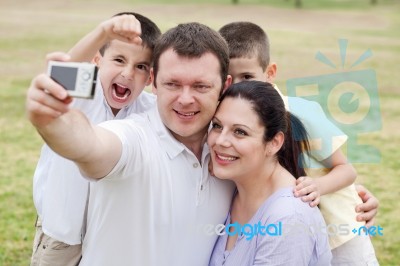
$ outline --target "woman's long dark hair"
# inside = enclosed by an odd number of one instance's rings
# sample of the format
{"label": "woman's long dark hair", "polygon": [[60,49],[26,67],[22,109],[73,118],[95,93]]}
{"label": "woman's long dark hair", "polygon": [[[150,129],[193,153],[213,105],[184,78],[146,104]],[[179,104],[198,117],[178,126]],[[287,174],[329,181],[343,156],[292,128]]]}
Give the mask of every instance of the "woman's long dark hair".
{"label": "woman's long dark hair", "polygon": [[306,175],[304,168],[304,153],[308,154],[309,150],[308,135],[302,123],[297,117],[286,111],[284,103],[281,97],[272,84],[258,81],[246,81],[234,84],[229,87],[220,98],[221,103],[226,98],[239,98],[244,99],[250,102],[254,111],[258,116],[260,121],[265,128],[264,137],[265,142],[271,141],[278,132],[283,132],[285,137],[283,145],[277,154],[278,162],[292,174],[296,178]]}

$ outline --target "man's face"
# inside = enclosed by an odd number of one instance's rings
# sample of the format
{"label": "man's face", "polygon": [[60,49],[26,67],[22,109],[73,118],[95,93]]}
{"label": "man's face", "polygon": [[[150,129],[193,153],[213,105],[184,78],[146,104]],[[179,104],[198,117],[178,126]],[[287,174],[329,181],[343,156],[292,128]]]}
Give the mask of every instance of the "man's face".
{"label": "man's face", "polygon": [[236,83],[247,80],[253,80],[266,82],[269,81],[267,73],[261,68],[260,64],[255,56],[248,58],[247,57],[235,58],[230,59],[229,66],[229,75],[231,75],[233,83]]}
{"label": "man's face", "polygon": [[150,84],[150,67],[152,52],[151,50],[140,45],[130,44],[117,40],[113,40],[105,51],[103,57],[100,56],[95,59],[100,70],[100,78],[103,89],[104,95],[114,114],[116,114],[119,110],[133,102],[143,90],[145,86]]}
{"label": "man's face", "polygon": [[[189,58],[180,56],[170,48],[162,54],[159,59],[159,67],[153,91],[157,96],[157,103],[162,121],[171,132],[176,139],[184,143],[203,139],[217,107],[218,99],[222,89],[222,83],[220,75],[220,65],[216,56],[211,53],[206,53],[198,58]],[[225,86],[229,85],[230,79],[228,79]]]}

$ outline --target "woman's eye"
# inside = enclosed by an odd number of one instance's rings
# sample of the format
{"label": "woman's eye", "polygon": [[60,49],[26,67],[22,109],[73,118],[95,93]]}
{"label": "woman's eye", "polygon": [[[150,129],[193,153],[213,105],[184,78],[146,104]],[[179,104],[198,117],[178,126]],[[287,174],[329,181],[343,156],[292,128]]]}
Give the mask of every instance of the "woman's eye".
{"label": "woman's eye", "polygon": [[243,136],[247,136],[248,135],[247,132],[243,131],[245,130],[239,129],[237,129],[233,132],[237,135]]}
{"label": "woman's eye", "polygon": [[212,122],[212,129],[221,129],[222,128],[218,123],[214,122]]}

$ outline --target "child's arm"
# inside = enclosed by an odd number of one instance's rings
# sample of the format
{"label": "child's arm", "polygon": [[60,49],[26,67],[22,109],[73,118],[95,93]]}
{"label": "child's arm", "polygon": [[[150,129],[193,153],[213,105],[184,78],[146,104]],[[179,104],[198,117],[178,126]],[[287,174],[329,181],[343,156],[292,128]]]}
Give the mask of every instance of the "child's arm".
{"label": "child's arm", "polygon": [[[297,185],[294,192],[295,196],[302,197],[303,202],[309,202],[310,206],[317,206],[320,201],[320,195],[325,195],[320,191],[324,191],[323,187],[327,186],[326,194],[331,193],[336,191],[334,187],[336,185],[339,187],[339,184],[330,185],[332,179],[328,179],[332,177],[335,178],[334,175],[339,174],[339,176],[342,171],[348,174],[351,172],[349,168],[346,172],[346,165],[338,165],[331,170],[328,174],[322,177],[318,178],[305,177],[301,177],[296,181]],[[360,214],[357,215],[356,220],[360,222],[365,220],[367,228],[374,225],[379,206],[379,200],[368,190],[363,186],[357,183],[356,188],[357,192],[363,203],[359,204],[355,207],[355,211]],[[322,184],[318,182],[323,178],[327,178],[327,180],[323,180]],[[355,170],[350,164],[346,164],[354,169],[354,176],[355,174]],[[334,190],[330,193],[329,190]],[[338,187],[337,190],[342,189]]]}
{"label": "child's arm", "polygon": [[98,50],[113,39],[119,40],[130,43],[141,44],[141,37],[140,39],[141,29],[140,22],[132,15],[119,15],[111,18],[101,23],[92,31],[85,36],[68,52],[71,57],[71,61],[80,62],[88,62],[92,60]]}
{"label": "child's arm", "polygon": [[296,186],[294,192],[296,197],[302,197],[302,200],[306,202],[310,202],[310,206],[314,206],[318,205],[320,200],[320,196],[335,192],[339,190],[352,184],[355,180],[357,174],[355,169],[351,164],[347,162],[346,158],[339,148],[330,157],[320,162],[330,170],[327,174],[317,178],[308,177],[308,176],[301,177],[296,180]]}
{"label": "child's arm", "polygon": [[289,110],[301,119],[308,133],[308,137],[310,144],[310,161],[306,161],[306,166],[313,172],[312,168],[316,169],[319,173],[311,173],[306,171],[312,178],[308,176],[297,178],[297,185],[294,190],[295,196],[302,197],[302,201],[311,201],[310,206],[316,206],[319,202],[319,196],[334,192],[353,184],[356,177],[356,172],[352,165],[348,163],[346,158],[341,149],[347,140],[347,136],[334,124],[328,119],[319,103],[295,97],[288,97]]}

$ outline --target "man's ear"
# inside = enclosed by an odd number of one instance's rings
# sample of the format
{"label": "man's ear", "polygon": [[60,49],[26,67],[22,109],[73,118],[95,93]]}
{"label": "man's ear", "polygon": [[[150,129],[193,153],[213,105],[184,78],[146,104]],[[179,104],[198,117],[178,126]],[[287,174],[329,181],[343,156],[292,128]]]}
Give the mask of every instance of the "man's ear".
{"label": "man's ear", "polygon": [[95,56],[94,57],[91,62],[92,63],[97,64],[95,65],[99,67],[100,62],[102,58],[102,56],[99,51],[97,51]]}
{"label": "man's ear", "polygon": [[230,75],[228,75],[226,80],[224,84],[224,87],[223,87],[221,95],[225,92],[232,83],[232,76]]}
{"label": "man's ear", "polygon": [[277,73],[277,64],[273,62],[269,64],[266,69],[265,74],[269,83],[273,83],[276,77]]}
{"label": "man's ear", "polygon": [[149,79],[152,84],[152,93],[156,95],[157,95],[157,91],[156,84],[154,77],[154,71],[152,67],[150,70],[150,75]]}
{"label": "man's ear", "polygon": [[151,73],[151,69],[150,72],[150,73],[148,78],[145,84],[147,86],[151,85],[153,80]]}

